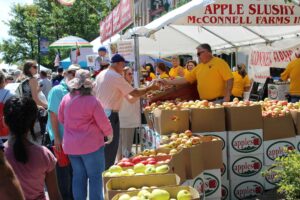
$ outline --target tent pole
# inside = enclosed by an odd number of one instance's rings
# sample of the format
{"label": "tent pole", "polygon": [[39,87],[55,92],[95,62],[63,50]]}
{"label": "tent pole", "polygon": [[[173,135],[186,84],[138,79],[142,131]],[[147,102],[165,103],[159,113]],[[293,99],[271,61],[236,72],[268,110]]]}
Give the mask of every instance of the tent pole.
{"label": "tent pole", "polygon": [[238,48],[235,48],[235,65],[237,68],[238,62]]}
{"label": "tent pole", "polygon": [[140,54],[139,56],[139,38],[137,34],[135,34],[133,35],[134,39],[134,54],[135,58],[134,73],[134,86],[137,88],[139,88],[140,84],[140,78],[139,71],[140,71],[139,69],[140,65],[139,58]]}
{"label": "tent pole", "polygon": [[265,37],[253,30],[248,27],[244,26],[242,26],[243,28],[254,34],[258,36],[264,40],[267,42],[265,43],[270,43],[271,41]]}

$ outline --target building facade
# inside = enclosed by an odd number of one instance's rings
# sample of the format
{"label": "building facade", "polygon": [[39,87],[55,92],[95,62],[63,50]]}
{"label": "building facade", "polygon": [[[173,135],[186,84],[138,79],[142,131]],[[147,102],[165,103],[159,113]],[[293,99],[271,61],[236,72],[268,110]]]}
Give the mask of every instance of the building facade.
{"label": "building facade", "polygon": [[136,0],[134,1],[135,5],[135,25],[138,26],[143,26],[158,18],[163,15],[172,10],[192,0]]}

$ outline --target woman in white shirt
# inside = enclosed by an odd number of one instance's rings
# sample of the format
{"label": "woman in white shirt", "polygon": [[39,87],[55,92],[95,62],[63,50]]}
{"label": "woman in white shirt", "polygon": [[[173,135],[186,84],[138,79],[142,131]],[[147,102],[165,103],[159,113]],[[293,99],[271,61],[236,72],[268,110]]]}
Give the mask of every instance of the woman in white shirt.
{"label": "woman in white shirt", "polygon": [[[128,157],[131,155],[131,151],[133,142],[135,129],[138,127],[140,127],[141,121],[140,103],[140,99],[138,98],[131,97],[130,99],[124,99],[122,103],[121,109],[119,110],[120,130],[119,146],[117,155],[117,159],[119,160],[123,157]],[[128,81],[131,85],[133,81],[133,75],[132,70],[130,67],[126,67],[125,66],[123,75],[126,81]]]}

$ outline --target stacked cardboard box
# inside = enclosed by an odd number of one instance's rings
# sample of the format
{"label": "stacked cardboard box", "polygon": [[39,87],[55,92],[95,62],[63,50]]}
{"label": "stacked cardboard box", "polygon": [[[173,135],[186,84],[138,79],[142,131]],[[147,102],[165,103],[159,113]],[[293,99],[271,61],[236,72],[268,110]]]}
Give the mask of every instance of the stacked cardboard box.
{"label": "stacked cardboard box", "polygon": [[244,107],[225,107],[226,119],[226,124],[228,132],[228,152],[229,162],[228,162],[230,189],[230,199],[234,200],[247,198],[255,196],[263,192],[264,188],[264,181],[261,175],[263,164],[263,140],[261,106],[248,106]]}
{"label": "stacked cardboard box", "polygon": [[[289,114],[284,116],[278,117],[264,117],[263,121],[264,141],[264,164],[266,169],[270,169],[276,158],[286,155],[285,148],[291,150],[296,149],[298,144],[295,129],[293,122],[292,116]],[[275,174],[272,173],[265,177],[265,185],[266,189],[271,189],[275,187],[278,180],[275,180],[274,177]]]}
{"label": "stacked cardboard box", "polygon": [[149,149],[155,149],[159,147],[161,139],[161,135],[148,126],[147,125],[143,125],[141,128],[140,138],[141,140],[141,144],[142,150]]}
{"label": "stacked cardboard box", "polygon": [[[227,173],[227,144],[226,146],[227,138],[227,134],[225,124],[225,111],[223,107],[222,108],[204,109],[191,109],[191,128],[192,132],[196,135],[205,136],[212,136],[218,138],[220,142],[221,149],[217,151],[222,151],[222,154],[216,152],[214,153],[215,157],[211,154],[212,151],[216,151],[217,149],[212,147],[211,145],[204,144],[205,146],[203,149],[206,158],[204,161],[205,165],[203,174],[199,174],[196,178],[192,180],[192,186],[199,189],[198,184],[203,178],[204,183],[205,199],[227,199],[223,197],[221,192],[223,180],[226,184],[228,174]],[[212,158],[216,159],[216,163],[208,164],[210,163],[206,162],[212,160]]]}

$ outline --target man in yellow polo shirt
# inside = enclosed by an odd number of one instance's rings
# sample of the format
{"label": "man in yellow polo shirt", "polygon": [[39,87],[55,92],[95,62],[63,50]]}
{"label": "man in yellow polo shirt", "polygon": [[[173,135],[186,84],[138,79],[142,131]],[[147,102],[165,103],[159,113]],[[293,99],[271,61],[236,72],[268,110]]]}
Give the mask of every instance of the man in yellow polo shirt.
{"label": "man in yellow polo shirt", "polygon": [[197,55],[199,59],[199,63],[190,73],[186,73],[185,77],[177,79],[171,80],[165,80],[159,81],[165,84],[172,84],[176,85],[179,84],[192,83],[197,81],[197,87],[200,99],[205,99],[214,102],[221,102],[223,101],[228,102],[230,99],[233,83],[233,77],[230,68],[226,62],[222,59],[213,56],[211,48],[209,44],[202,44],[197,47]]}
{"label": "man in yellow polo shirt", "polygon": [[298,102],[300,99],[300,51],[298,48],[296,54],[295,52],[296,59],[292,60],[288,65],[284,72],[281,75],[281,79],[285,81],[289,79],[290,79],[290,86],[289,90],[291,98],[291,102]]}
{"label": "man in yellow polo shirt", "polygon": [[172,67],[169,72],[169,76],[174,78],[183,77],[184,77],[185,74],[187,70],[184,67],[180,66],[180,64],[179,57],[177,56],[173,56],[172,59]]}

